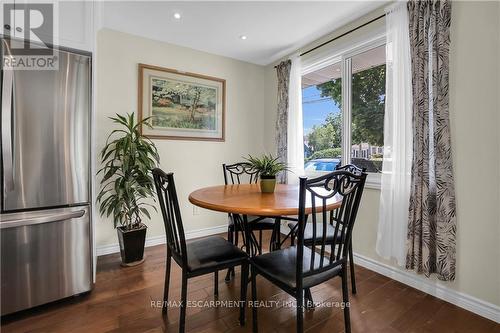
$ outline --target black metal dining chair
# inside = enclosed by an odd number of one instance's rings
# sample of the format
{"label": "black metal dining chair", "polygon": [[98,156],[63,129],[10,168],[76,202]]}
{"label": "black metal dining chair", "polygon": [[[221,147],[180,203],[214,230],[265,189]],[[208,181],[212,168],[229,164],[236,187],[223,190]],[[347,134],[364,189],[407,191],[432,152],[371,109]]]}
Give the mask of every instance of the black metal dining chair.
{"label": "black metal dining chair", "polygon": [[[236,184],[256,184],[259,178],[258,171],[254,169],[250,163],[244,162],[238,162],[240,163],[228,164],[223,164],[223,172],[225,185]],[[273,245],[276,241],[276,235],[279,231],[276,224],[280,225],[280,219],[264,217],[249,217],[249,222],[247,226],[250,228],[251,236],[255,239],[258,246],[258,253],[262,254],[263,243],[262,242],[262,237],[263,231],[268,230],[272,231],[272,234],[270,242],[270,248],[273,249]],[[229,221],[228,226],[228,240],[232,243],[238,246],[239,242],[239,232],[244,236],[243,231],[242,221],[236,216],[232,214],[228,214]],[[226,275],[225,281],[230,281],[230,276],[235,274],[233,269],[229,269]],[[259,235],[258,242],[253,233],[254,231],[258,231]]]}
{"label": "black metal dining chair", "polygon": [[241,288],[240,319],[240,324],[244,326],[248,275],[248,258],[246,253],[220,236],[212,236],[194,240],[186,241],[174,180],[173,173],[164,173],[161,169],[155,168],[152,172],[165,227],[167,246],[166,270],[162,313],[167,313],[167,305],[169,289],[171,258],[182,268],[182,278],[179,331],[184,333],[185,327],[187,292],[187,282],[189,278],[211,273],[214,273],[214,295],[218,297],[218,271],[236,267],[241,265]]}
{"label": "black metal dining chair", "polygon": [[[297,308],[297,332],[303,332],[303,316],[304,294],[305,290],[339,276],[342,281],[342,292],[344,304],[348,304],[347,275],[347,257],[353,228],[365,183],[366,173],[356,174],[343,170],[339,170],[317,178],[312,179],[300,178],[299,202],[299,216],[296,236],[297,244],[293,246],[261,255],[250,259],[251,268],[252,298],[254,303],[257,298],[256,276],[261,275],[268,280],[289,294],[296,298]],[[328,200],[337,195],[341,196],[342,201],[337,213],[337,220],[334,233],[340,237],[327,238],[328,215],[334,214],[334,210],[328,211]],[[311,245],[307,246],[304,241],[306,223],[306,200],[311,203],[311,211],[309,215],[312,220],[313,232]],[[350,320],[349,307],[345,305],[344,310],[345,331],[350,333]],[[257,307],[253,307],[253,331],[258,332]],[[321,216],[321,222],[318,222],[317,214]],[[318,226],[322,232],[317,233]]]}
{"label": "black metal dining chair", "polygon": [[362,168],[357,166],[353,164],[348,164],[341,166],[339,163],[334,170],[344,170],[358,175],[366,172],[366,168],[364,167]]}
{"label": "black metal dining chair", "polygon": [[[254,169],[250,163],[241,162],[239,163],[231,164],[229,165],[223,164],[224,178],[225,185],[246,183],[247,184],[256,184],[258,179],[258,171]],[[259,239],[258,243],[259,247],[259,253],[262,253],[262,231],[267,230],[274,231],[276,219],[263,217],[251,217],[250,226],[252,232],[255,231],[259,231]],[[228,240],[237,246],[239,241],[238,237],[238,233],[243,231],[239,223],[236,222],[232,214],[229,214],[228,235]]]}
{"label": "black metal dining chair", "polygon": [[[353,243],[351,239],[349,250],[349,263],[350,271],[351,289],[353,294],[357,294],[355,275],[355,268],[353,254]],[[344,170],[352,173],[358,175],[360,175],[367,170],[364,168],[360,168],[352,164],[348,164],[343,166],[337,165],[335,170]],[[327,226],[327,240],[330,241],[334,234],[335,230],[335,225],[337,218],[338,211],[335,211],[330,217],[330,222]],[[307,245],[311,245],[313,240],[313,225],[309,223],[305,226],[304,237],[304,243]],[[297,227],[297,222],[289,222],[288,226],[290,230],[291,241],[292,245],[294,244],[296,231]],[[321,232],[321,228],[316,228],[316,233]]]}

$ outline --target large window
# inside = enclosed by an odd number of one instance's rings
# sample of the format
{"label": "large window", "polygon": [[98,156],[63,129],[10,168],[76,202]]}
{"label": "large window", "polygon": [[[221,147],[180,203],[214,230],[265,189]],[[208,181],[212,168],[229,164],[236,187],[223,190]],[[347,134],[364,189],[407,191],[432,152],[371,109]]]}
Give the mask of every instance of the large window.
{"label": "large window", "polygon": [[322,65],[309,66],[313,69],[305,69],[302,78],[302,93],[304,132],[304,150],[306,175],[313,176],[333,170],[337,164],[351,163],[364,168],[370,173],[369,182],[375,183],[379,182],[382,167],[385,90],[385,46],[382,41],[363,48],[353,49],[337,55]]}

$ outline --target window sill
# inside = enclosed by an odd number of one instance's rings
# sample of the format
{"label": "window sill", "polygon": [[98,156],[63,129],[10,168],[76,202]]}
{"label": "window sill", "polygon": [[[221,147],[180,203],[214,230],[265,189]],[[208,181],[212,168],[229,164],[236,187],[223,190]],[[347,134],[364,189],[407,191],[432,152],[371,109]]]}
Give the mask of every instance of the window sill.
{"label": "window sill", "polygon": [[365,184],[365,189],[379,190],[380,192],[381,188],[381,184],[377,182],[368,182],[368,180]]}

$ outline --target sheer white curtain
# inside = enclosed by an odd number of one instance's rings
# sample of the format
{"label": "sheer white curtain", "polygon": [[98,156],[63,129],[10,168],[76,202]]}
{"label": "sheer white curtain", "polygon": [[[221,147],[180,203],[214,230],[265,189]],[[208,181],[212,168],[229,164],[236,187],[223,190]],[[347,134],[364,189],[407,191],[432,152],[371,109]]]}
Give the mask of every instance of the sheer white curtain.
{"label": "sheer white curtain", "polygon": [[288,124],[287,147],[288,151],[287,155],[288,165],[290,169],[290,173],[288,175],[288,184],[297,184],[299,176],[303,175],[304,171],[304,158],[303,135],[302,101],[301,76],[301,62],[300,57],[298,54],[291,57],[291,65],[289,91],[289,101]]}
{"label": "sheer white curtain", "polygon": [[406,241],[409,209],[412,157],[412,86],[408,15],[406,2],[396,4],[386,9],[386,32],[387,36],[386,53],[386,92],[384,130],[384,149],[380,204],[378,231],[376,249],[378,254],[387,259],[395,258],[399,266],[404,266],[406,253],[405,245]]}

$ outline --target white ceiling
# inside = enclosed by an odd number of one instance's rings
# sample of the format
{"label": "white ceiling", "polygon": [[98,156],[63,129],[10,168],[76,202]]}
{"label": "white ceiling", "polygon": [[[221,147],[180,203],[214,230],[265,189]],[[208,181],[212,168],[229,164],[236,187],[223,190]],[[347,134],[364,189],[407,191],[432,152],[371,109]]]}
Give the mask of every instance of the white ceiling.
{"label": "white ceiling", "polygon": [[[346,24],[383,5],[384,1],[277,2],[241,2],[237,1],[215,2],[119,1],[101,3],[101,26],[120,31],[237,59],[261,65],[266,65],[271,63],[324,35]],[[183,16],[177,21],[172,15],[177,12]],[[239,39],[242,34],[248,36],[246,40]]]}

